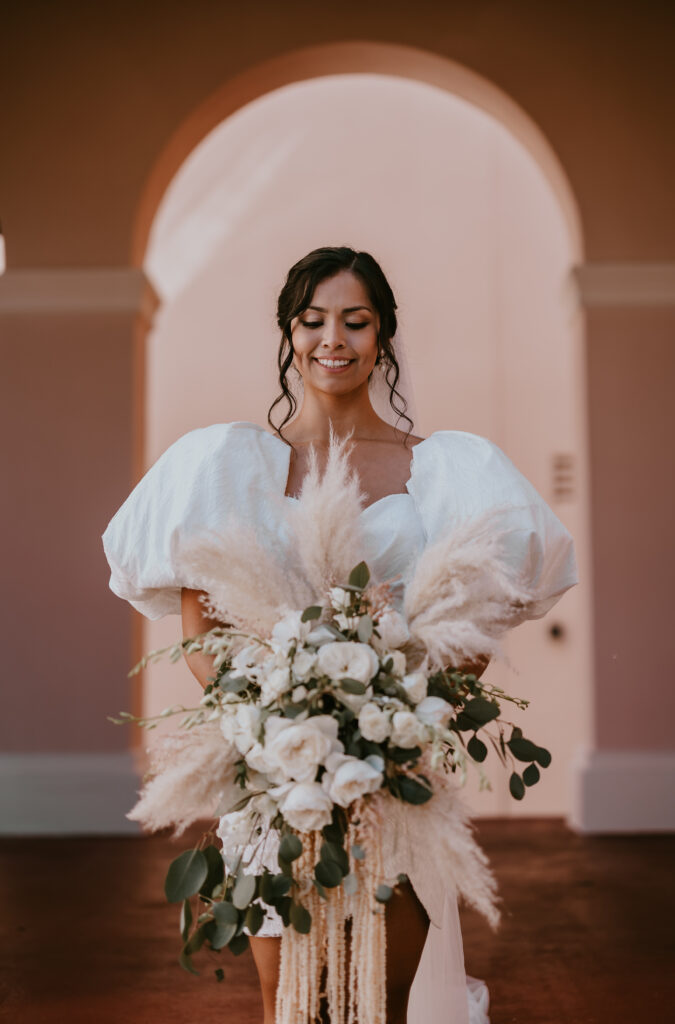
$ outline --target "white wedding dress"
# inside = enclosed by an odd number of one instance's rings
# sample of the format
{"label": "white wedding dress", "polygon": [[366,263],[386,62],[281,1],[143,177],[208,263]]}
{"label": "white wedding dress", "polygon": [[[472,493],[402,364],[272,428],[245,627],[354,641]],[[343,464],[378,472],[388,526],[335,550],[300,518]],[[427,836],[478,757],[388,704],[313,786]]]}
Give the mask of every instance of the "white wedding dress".
{"label": "white wedding dress", "polygon": [[[180,543],[194,531],[223,529],[230,516],[254,525],[259,539],[283,557],[293,558],[283,513],[295,499],[286,495],[291,450],[286,443],[257,424],[235,421],[190,431],[170,446],[145,475],[109,523],[102,540],[111,571],[110,588],[151,620],[180,612],[180,588],[195,585],[178,570]],[[505,539],[502,558],[525,579],[537,598],[522,617],[541,618],[578,579],[573,538],[544,500],[496,444],[481,436],[461,431],[437,431],[414,447],[406,492],[387,495],[361,511],[361,524],[366,560],[377,579],[399,578],[395,596],[400,609],[405,586],[423,549],[450,528],[489,509],[498,508]],[[411,993],[407,1024],[489,1024],[489,998],[486,983],[466,976],[456,895],[422,849],[408,858],[407,873],[432,922]],[[279,922],[270,917],[262,934],[279,934]]]}

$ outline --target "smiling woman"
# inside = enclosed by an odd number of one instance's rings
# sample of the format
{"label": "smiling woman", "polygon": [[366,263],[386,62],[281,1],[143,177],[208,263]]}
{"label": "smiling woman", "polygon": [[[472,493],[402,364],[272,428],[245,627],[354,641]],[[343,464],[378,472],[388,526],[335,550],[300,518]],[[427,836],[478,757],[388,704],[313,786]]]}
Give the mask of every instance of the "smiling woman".
{"label": "smiling woman", "polygon": [[[365,565],[380,611],[340,613],[349,635],[329,633],[332,653],[304,652],[323,680],[337,673],[344,690],[338,707],[320,690],[309,700],[310,677],[295,664],[270,664],[266,676],[247,647],[236,653],[234,675],[221,690],[257,725],[240,758],[249,798],[267,808],[252,852],[225,806],[217,812],[228,881],[247,885],[284,867],[280,843],[293,852],[291,797],[303,786],[325,805],[337,793],[345,804],[351,784],[384,790],[384,750],[392,749],[399,792],[409,791],[418,747],[408,745],[424,729],[442,727],[451,706],[433,691],[435,674],[448,666],[485,668],[495,634],[477,627],[494,606],[509,626],[544,615],[577,579],[572,538],[538,493],[493,441],[459,430],[437,430],[425,439],[415,435],[397,384],[400,371],[393,340],[397,325],[395,296],[373,256],[344,247],[315,249],[291,267],[278,300],[280,393],[267,414],[274,433],[250,421],[216,423],[181,436],[147,473],[110,523],[103,537],[113,590],[151,618],[182,610],[184,638],[193,638],[219,620],[200,602],[201,592],[214,597],[202,567],[223,563],[223,621],[232,621],[274,653],[280,616],[302,617],[302,630],[323,613],[320,579],[344,596],[362,591],[349,569]],[[454,781],[423,804],[425,817],[416,816],[418,799],[391,798],[390,820],[396,840],[390,850],[382,830],[370,828],[372,881],[382,863],[385,910],[369,943],[375,886],[365,883],[335,898],[357,895],[353,914],[340,902],[314,907],[331,938],[305,943],[304,899],[324,899],[341,857],[360,859],[360,841],[324,834],[325,846],[339,860],[317,868],[318,894],[304,890],[305,866],[297,867],[293,925],[282,918],[284,893],[251,891],[239,910],[260,899],[233,938],[239,951],[250,941],[259,974],[267,1024],[293,1024],[323,997],[331,1007],[340,1005],[342,991],[358,1003],[358,1020],[382,1024],[488,1024],[486,985],[466,977],[457,908],[460,891],[494,921],[489,866],[471,835]],[[305,758],[304,734],[329,718],[331,754],[303,780],[282,775],[296,755]],[[265,760],[275,739],[268,706],[242,694],[240,683],[251,675],[266,700],[282,702],[276,728],[286,730],[283,764],[276,769]],[[186,655],[190,669],[211,701],[221,664],[203,650]],[[377,372],[385,380],[392,409],[408,423],[406,432],[376,414],[368,387]],[[384,647],[365,666],[377,683],[360,680],[361,668],[347,658],[346,638],[360,652],[375,632]],[[462,555],[457,536],[468,537],[495,558],[481,578],[476,553]],[[221,539],[214,554],[191,560],[191,543],[204,531]],[[342,706],[351,714],[350,735],[334,736]],[[369,828],[367,808],[347,818],[346,828]],[[406,652],[399,647],[418,617],[422,625]],[[289,383],[289,373],[303,382],[300,409]],[[289,408],[277,427],[270,415],[284,398]],[[399,641],[387,636],[385,612],[398,624]],[[505,580],[505,606],[494,598],[495,580]],[[456,627],[462,642],[448,648],[449,623]],[[466,752],[482,761],[480,742]],[[418,706],[405,686],[420,688]],[[340,771],[352,780],[337,786]],[[363,699],[372,703],[360,720]]]}
{"label": "smiling woman", "polygon": [[[398,419],[405,419],[410,434],[413,422],[406,413],[408,403],[398,389],[400,370],[393,339],[397,329],[396,302],[390,286],[378,263],[370,254],[343,247],[325,247],[314,250],[294,265],[289,272],[277,303],[277,321],[282,333],[278,356],[280,393],[269,410],[268,423],[284,438],[283,429],[296,412],[297,400],[286,378],[291,371],[302,381],[303,395],[301,418],[304,436],[299,431],[297,418],[292,445],[307,439],[317,440],[316,426],[323,421],[322,439],[326,440],[326,413],[339,430],[355,425],[344,408],[341,396],[351,394],[350,403],[359,402],[362,431],[358,431],[364,439],[392,441],[400,446],[398,434],[376,414],[368,397],[370,383],[376,373],[386,382],[390,404]],[[274,408],[285,399],[288,406],[285,416],[277,428],[272,419]]]}

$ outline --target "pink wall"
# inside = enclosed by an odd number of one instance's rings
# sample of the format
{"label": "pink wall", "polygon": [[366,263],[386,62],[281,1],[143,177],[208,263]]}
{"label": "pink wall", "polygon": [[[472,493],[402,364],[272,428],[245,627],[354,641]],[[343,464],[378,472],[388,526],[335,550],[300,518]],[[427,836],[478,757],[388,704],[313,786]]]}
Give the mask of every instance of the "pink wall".
{"label": "pink wall", "polygon": [[610,310],[588,310],[588,371],[591,396],[590,427],[593,521],[602,526],[594,532],[594,574],[599,586],[595,614],[596,736],[600,749],[672,749],[675,738],[675,715],[673,599],[675,480],[673,472],[673,445],[675,437],[675,309],[635,309],[619,308]]}
{"label": "pink wall", "polygon": [[132,368],[131,324],[128,315],[3,316],[0,320],[0,358],[4,383],[1,410],[3,505],[2,551],[3,579],[3,712],[0,716],[0,751],[112,751],[129,747],[129,735],[106,722],[106,715],[129,706],[129,686],[125,676],[131,660],[131,619],[128,609],[106,589],[107,567],[99,539],[112,511],[128,492],[132,479],[129,462],[132,440],[131,372]]}
{"label": "pink wall", "polygon": [[[586,492],[578,469],[587,443],[575,396],[584,390],[580,372],[582,339],[570,314],[565,284],[576,258],[575,239],[551,183],[528,149],[496,118],[444,89],[393,75],[353,74],[315,78],[271,91],[224,120],[189,154],[164,196],[152,226],[145,268],[165,300],[147,343],[146,465],[150,465],[177,436],[194,427],[238,418],[265,423],[268,406],[277,392],[275,300],[287,268],[304,252],[335,239],[376,253],[392,283],[398,303],[399,335],[407,351],[412,380],[403,387],[418,434],[449,428],[473,431],[499,443],[552,505],[575,535],[582,586],[556,608],[556,620],[564,625],[564,639],[553,641],[547,623],[536,623],[508,638],[514,671],[496,662],[488,670],[488,681],[533,701],[521,726],[557,753],[554,764],[523,806],[515,804],[505,786],[469,794],[473,809],[479,814],[568,813],[571,804],[570,765],[590,735],[591,669],[589,654]],[[198,686],[186,666],[160,663],[145,672],[145,713],[156,714],[173,703],[193,704]],[[552,489],[552,461],[557,452],[566,452],[576,464],[572,499],[559,503]],[[161,648],[180,637],[180,623],[171,616],[169,622],[145,623],[144,650]],[[199,367],[209,367],[209,374],[187,390],[185,380],[196,381]]]}
{"label": "pink wall", "polygon": [[673,9],[664,3],[646,12],[632,3],[534,5],[527,0],[476,6],[474,0],[443,4],[435,0],[419,0],[412,11],[409,0],[389,0],[386,6],[346,0],[335,6],[297,0],[281,5],[275,0],[240,5],[166,0],[160,7],[122,2],[108,8],[75,2],[37,5],[29,1],[10,6],[3,16],[4,53],[0,69],[0,95],[12,98],[2,108],[4,146],[12,145],[0,166],[3,223],[12,236],[11,256],[16,266],[126,265],[139,195],[155,159],[182,120],[227,79],[267,58],[306,46],[347,39],[404,44],[449,57],[491,80],[535,119],[561,160],[581,204],[589,259],[672,259],[674,206],[671,169],[675,160],[675,135],[667,129],[673,119],[673,90],[665,86],[672,55]]}
{"label": "pink wall", "polygon": [[[28,0],[3,12],[0,192],[10,268],[127,267],[141,218],[139,210],[149,176],[180,126],[233,76],[301,47],[353,38],[411,46],[457,61],[494,83],[536,122],[565,168],[581,213],[588,261],[674,261],[675,91],[668,87],[675,13],[672,6],[532,4],[527,1],[477,6],[470,0],[447,5],[421,0],[413,12],[405,0],[391,0],[386,9],[349,0],[338,6],[264,1],[243,6],[165,2],[159,15],[150,5],[119,3],[108,12],[88,3],[34,4]],[[5,751],[117,749],[125,734],[103,723],[101,715],[131,702],[126,676],[134,615],[107,591],[107,572],[100,546],[100,531],[139,471],[129,418],[133,402],[131,330],[128,316],[1,314],[3,354],[4,562],[10,569],[4,600],[6,697]],[[663,710],[671,700],[672,632],[663,612],[674,567],[671,522],[672,484],[665,470],[675,411],[671,397],[673,292],[663,307],[589,311],[587,360],[591,455],[594,617],[597,627],[594,687],[602,748],[673,745]],[[649,691],[657,710],[650,722],[636,721],[630,702],[633,681]],[[28,689],[45,678],[44,713],[31,702]],[[78,657],[67,651],[64,638],[75,622],[80,632]],[[0,305],[11,284],[0,280]]]}

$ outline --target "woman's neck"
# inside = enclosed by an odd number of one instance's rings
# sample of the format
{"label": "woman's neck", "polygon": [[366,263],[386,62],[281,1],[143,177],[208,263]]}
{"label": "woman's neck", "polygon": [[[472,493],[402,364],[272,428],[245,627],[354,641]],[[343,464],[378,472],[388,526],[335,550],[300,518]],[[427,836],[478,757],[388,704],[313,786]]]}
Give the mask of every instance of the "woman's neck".
{"label": "woman's neck", "polygon": [[340,439],[353,431],[353,439],[383,439],[388,438],[393,428],[377,415],[371,404],[366,388],[361,393],[345,395],[329,395],[306,390],[304,395],[300,411],[284,433],[293,444],[313,441],[329,442],[331,425]]}

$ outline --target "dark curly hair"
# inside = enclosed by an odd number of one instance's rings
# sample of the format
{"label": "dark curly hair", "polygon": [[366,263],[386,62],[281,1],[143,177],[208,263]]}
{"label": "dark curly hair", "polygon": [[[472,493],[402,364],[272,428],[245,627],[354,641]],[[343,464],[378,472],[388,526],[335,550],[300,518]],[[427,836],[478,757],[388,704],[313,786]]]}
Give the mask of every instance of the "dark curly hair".
{"label": "dark curly hair", "polygon": [[[397,328],[396,303],[392,290],[379,264],[369,253],[355,250],[347,246],[315,248],[291,267],[277,301],[277,322],[282,332],[278,353],[279,382],[281,391],[268,410],[267,421],[279,436],[283,438],[282,429],[296,411],[297,403],[287,384],[287,374],[292,365],[294,353],[291,330],[291,321],[306,310],[319,283],[343,270],[349,270],[360,278],[375,309],[379,315],[378,352],[375,365],[384,365],[384,376],[389,389],[389,402],[398,419],[404,418],[408,423],[406,440],[413,428],[413,421],[407,414],[407,401],[397,388],[400,370],[391,341]],[[271,415],[276,406],[284,400],[288,403],[286,414],[278,427],[272,420]]]}

